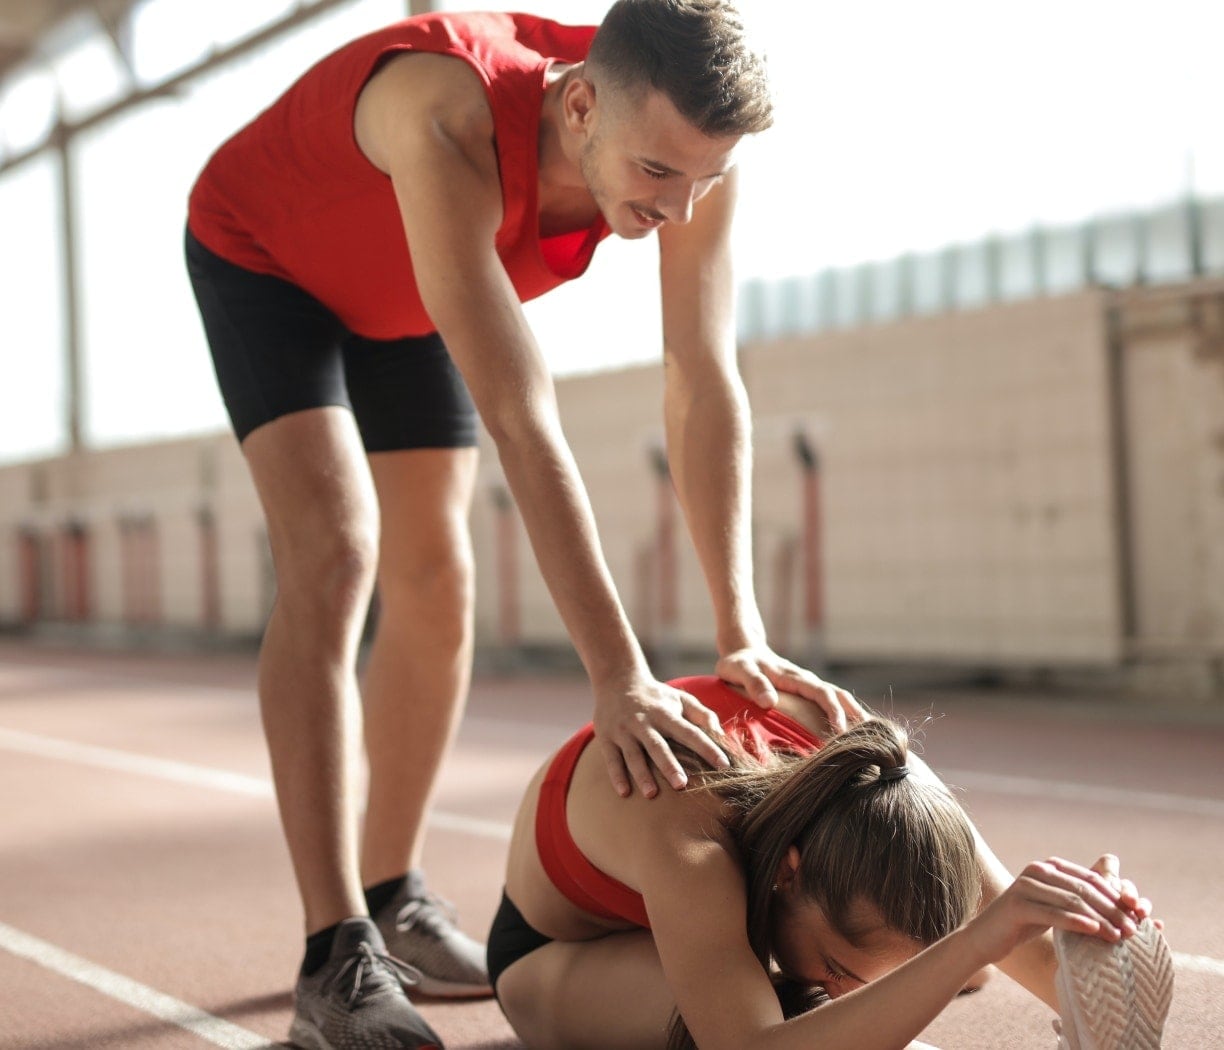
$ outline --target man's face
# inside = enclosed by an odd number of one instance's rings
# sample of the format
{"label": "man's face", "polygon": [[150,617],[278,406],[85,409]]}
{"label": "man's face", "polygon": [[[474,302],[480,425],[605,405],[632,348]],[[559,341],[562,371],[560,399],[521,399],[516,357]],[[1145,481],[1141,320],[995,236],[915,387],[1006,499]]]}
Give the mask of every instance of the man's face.
{"label": "man's face", "polygon": [[694,128],[662,93],[648,89],[630,97],[601,98],[597,118],[579,157],[582,175],[611,230],[623,238],[643,238],[665,222],[685,224],[691,219],[693,205],[712,189],[730,169],[739,136],[711,138]]}

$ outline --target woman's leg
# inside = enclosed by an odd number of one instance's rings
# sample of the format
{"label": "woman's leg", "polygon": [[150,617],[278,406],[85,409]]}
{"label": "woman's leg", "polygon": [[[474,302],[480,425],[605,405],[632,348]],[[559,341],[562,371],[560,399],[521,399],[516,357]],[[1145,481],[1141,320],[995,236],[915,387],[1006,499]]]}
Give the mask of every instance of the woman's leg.
{"label": "woman's leg", "polygon": [[[522,957],[506,969],[497,983],[498,998],[512,1027],[530,1050],[664,1050],[674,1005],[651,934],[644,930],[577,942],[550,942]],[[914,1041],[909,1050],[938,1050],[925,1043]]]}
{"label": "woman's leg", "polygon": [[610,935],[590,941],[547,943],[506,968],[497,985],[498,997],[510,1023],[530,1050],[664,1050],[667,1030],[674,1006],[650,932],[644,930]]}

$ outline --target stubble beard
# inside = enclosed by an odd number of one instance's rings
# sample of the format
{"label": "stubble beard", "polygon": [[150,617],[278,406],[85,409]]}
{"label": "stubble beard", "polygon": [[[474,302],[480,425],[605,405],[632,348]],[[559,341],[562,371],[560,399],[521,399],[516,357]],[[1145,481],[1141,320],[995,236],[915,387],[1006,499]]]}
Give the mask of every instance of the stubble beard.
{"label": "stubble beard", "polygon": [[583,146],[579,156],[579,168],[587,189],[594,200],[606,222],[615,234],[625,239],[637,239],[639,231],[626,232],[615,220],[614,215],[615,208],[603,183],[597,153],[600,139],[598,133]]}

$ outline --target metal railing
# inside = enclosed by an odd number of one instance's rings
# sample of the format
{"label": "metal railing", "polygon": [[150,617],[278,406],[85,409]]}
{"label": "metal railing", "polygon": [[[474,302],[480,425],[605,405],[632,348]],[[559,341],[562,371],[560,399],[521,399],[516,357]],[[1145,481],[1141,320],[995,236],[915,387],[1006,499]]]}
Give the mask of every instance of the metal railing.
{"label": "metal railing", "polygon": [[739,337],[742,342],[888,322],[905,318],[1066,293],[1090,287],[1120,288],[1182,282],[1198,277],[1224,274],[1224,197],[1183,199],[1145,211],[1101,216],[1075,225],[1042,227],[1007,235],[994,235],[936,250],[780,279],[745,281],[739,288]]}

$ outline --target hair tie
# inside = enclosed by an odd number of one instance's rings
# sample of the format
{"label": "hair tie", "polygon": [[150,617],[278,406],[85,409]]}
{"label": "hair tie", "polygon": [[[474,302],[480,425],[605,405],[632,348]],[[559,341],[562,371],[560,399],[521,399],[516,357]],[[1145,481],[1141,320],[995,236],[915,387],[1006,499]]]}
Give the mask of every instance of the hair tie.
{"label": "hair tie", "polygon": [[882,782],[889,782],[902,779],[908,775],[910,771],[907,765],[902,764],[890,767],[882,767],[878,779]]}

